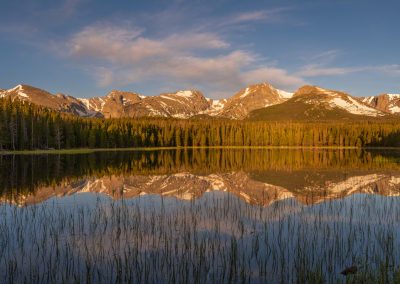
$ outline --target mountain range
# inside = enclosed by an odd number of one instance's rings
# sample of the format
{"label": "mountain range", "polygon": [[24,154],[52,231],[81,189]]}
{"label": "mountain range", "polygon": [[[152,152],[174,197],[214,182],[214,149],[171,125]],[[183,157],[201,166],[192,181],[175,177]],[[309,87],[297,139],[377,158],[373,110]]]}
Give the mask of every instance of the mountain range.
{"label": "mountain range", "polygon": [[109,118],[130,117],[134,118],[145,117],[169,117],[182,119],[211,117],[231,119],[251,119],[258,120],[262,119],[277,120],[287,119],[292,120],[354,119],[373,118],[377,119],[391,117],[400,114],[400,94],[385,94],[369,97],[354,97],[344,92],[326,89],[316,86],[303,86],[294,93],[287,92],[276,88],[267,83],[263,83],[247,86],[229,98],[217,100],[205,97],[202,92],[195,90],[183,90],[171,93],[165,93],[155,96],[145,96],[138,93],[114,90],[102,97],[80,98],[62,94],[54,94],[38,88],[26,85],[20,85],[8,90],[0,90],[0,98],[9,98],[13,100],[20,100],[58,111],[72,114],[83,117],[102,117]]}

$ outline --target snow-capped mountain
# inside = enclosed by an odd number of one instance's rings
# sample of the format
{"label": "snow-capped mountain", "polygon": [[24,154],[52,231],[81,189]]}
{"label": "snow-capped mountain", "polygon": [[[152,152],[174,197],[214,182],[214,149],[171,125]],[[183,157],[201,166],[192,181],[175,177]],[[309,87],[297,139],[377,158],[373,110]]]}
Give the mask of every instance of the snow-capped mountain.
{"label": "snow-capped mountain", "polygon": [[302,86],[292,97],[292,98],[282,103],[265,108],[253,111],[250,115],[250,119],[263,119],[280,120],[285,119],[294,120],[298,119],[303,120],[344,119],[368,117],[373,117],[378,118],[387,114],[379,110],[346,93],[338,91],[325,89],[317,86]]}
{"label": "snow-capped mountain", "polygon": [[239,92],[225,101],[222,108],[218,111],[214,112],[214,115],[216,115],[228,118],[238,119],[242,119],[246,117],[251,111],[262,108],[281,103],[289,99],[293,96],[293,93],[286,92],[272,87],[270,84],[264,83],[262,84],[252,85],[239,91]]}
{"label": "snow-capped mountain", "polygon": [[80,101],[91,111],[97,112],[101,113],[105,118],[113,117],[113,118],[126,116],[126,110],[125,110],[128,105],[140,102],[142,96],[136,93],[128,92],[124,92],[115,90],[110,92],[110,93],[103,97],[95,97],[87,99],[79,98],[77,99]]}
{"label": "snow-capped mountain", "polygon": [[357,115],[372,116],[381,116],[385,114],[382,112],[364,103],[360,102],[355,98],[343,92],[333,90],[329,90],[325,89],[315,86],[304,86],[297,91],[294,96],[295,96],[294,100],[303,102],[307,104],[321,106],[319,107],[334,108],[344,110],[349,113]]}
{"label": "snow-capped mountain", "polygon": [[171,93],[165,93],[155,96],[146,96],[132,92],[127,92],[115,90],[103,97],[83,98],[76,98],[59,94],[55,95],[40,89],[25,85],[19,85],[9,90],[0,91],[0,97],[7,97],[16,98],[59,111],[70,112],[80,116],[103,116],[107,118],[130,117],[145,117],[149,116],[158,117],[190,118],[199,115],[204,115],[234,119],[243,119],[253,110],[280,103],[290,98],[293,94],[275,88],[268,84],[264,83],[250,86],[240,91],[230,98],[217,100],[216,99],[206,98],[199,90],[182,90]]}
{"label": "snow-capped mountain", "polygon": [[163,93],[158,96],[144,97],[139,104],[134,104],[128,107],[128,116],[132,117],[155,116],[181,118],[189,118],[198,114],[204,111],[210,107],[210,103],[199,90],[182,90],[174,93]]}
{"label": "snow-capped mountain", "polygon": [[81,101],[92,111],[99,111],[106,117],[140,117],[151,116],[164,117],[187,118],[198,114],[209,108],[211,102],[206,99],[201,92],[194,90],[184,90],[173,93],[164,93],[157,96],[145,96],[135,93],[118,91],[114,90],[104,97],[98,97],[87,99],[78,99]]}
{"label": "snow-capped mountain", "polygon": [[183,90],[172,93],[163,93],[157,96],[145,96],[133,93],[117,91],[113,91],[104,97],[87,99],[80,99],[91,111],[99,111],[106,117],[120,117],[124,116],[131,117],[157,116],[162,117],[189,118],[198,115],[205,115],[235,119],[242,119],[246,117],[250,111],[283,102],[292,96],[292,94],[275,88],[268,84],[260,84],[250,86],[240,91],[231,98],[218,100],[207,98],[199,91],[195,90]]}
{"label": "snow-capped mountain", "polygon": [[58,94],[54,95],[44,90],[26,85],[18,85],[13,88],[8,90],[4,90],[0,91],[0,98],[8,98],[14,101],[16,99],[34,104],[52,109],[57,111],[66,112],[85,117],[90,117],[99,116],[100,114],[94,111],[89,110],[81,101],[71,96],[67,96],[62,94]]}
{"label": "snow-capped mountain", "polygon": [[396,114],[400,113],[400,94],[381,94],[381,95],[362,98],[361,101],[369,105],[370,106],[387,113]]}
{"label": "snow-capped mountain", "polygon": [[193,117],[204,116],[233,119],[244,119],[248,117],[258,119],[322,119],[351,118],[348,116],[369,117],[380,117],[400,112],[400,95],[388,94],[366,98],[355,98],[343,92],[325,89],[315,86],[302,86],[295,94],[277,89],[266,83],[247,86],[231,97],[217,100],[205,97],[199,90],[184,90],[152,96],[146,96],[136,93],[115,90],[103,97],[83,98],[77,98],[60,94],[54,95],[46,91],[26,85],[20,85],[8,90],[0,90],[0,98],[18,99],[59,111],[66,112],[85,117],[104,117],[108,118],[129,117],[137,118],[142,117],[169,117],[185,119]]}

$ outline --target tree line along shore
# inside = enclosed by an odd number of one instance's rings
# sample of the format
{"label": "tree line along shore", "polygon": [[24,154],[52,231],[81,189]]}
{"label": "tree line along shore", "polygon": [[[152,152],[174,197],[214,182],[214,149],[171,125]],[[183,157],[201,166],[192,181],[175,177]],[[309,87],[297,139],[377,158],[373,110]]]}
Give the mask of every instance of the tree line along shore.
{"label": "tree line along shore", "polygon": [[16,101],[0,99],[0,151],[13,151],[46,149],[111,148],[179,147],[400,147],[400,121],[381,121],[377,120],[355,121],[327,121],[321,122],[309,121],[258,121],[203,118],[199,119],[143,118],[120,118],[116,119],[84,118],[54,111],[34,105]]}

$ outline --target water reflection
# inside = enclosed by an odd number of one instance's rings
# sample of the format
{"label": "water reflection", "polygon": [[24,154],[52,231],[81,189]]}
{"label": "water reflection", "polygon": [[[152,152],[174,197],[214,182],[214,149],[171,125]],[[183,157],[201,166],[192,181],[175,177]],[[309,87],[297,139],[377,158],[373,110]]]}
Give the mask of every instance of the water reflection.
{"label": "water reflection", "polygon": [[0,178],[1,200],[22,206],[39,203],[53,197],[67,196],[78,193],[87,192],[104,194],[114,199],[133,198],[149,194],[156,194],[167,197],[174,197],[184,200],[191,200],[201,197],[205,192],[222,191],[231,193],[251,204],[267,206],[278,200],[293,198],[305,204],[315,204],[327,199],[341,198],[356,193],[380,194],[386,196],[398,196],[400,192],[400,164],[395,152],[388,153],[353,150],[247,150],[240,149],[226,150],[203,150],[169,151],[114,152],[101,152],[83,155],[11,156],[0,156],[0,164],[1,174]]}
{"label": "water reflection", "polygon": [[[359,283],[396,282],[400,274],[400,187],[399,159],[396,152],[380,152],[345,150],[235,150],[158,151],[154,152],[108,152],[85,155],[23,156],[4,156],[0,158],[2,201],[0,208],[0,279],[10,282],[82,282],[105,283],[123,282],[138,283],[159,283],[216,282],[288,283],[353,281]],[[359,273],[345,277],[340,274],[343,269],[353,265],[357,266]]]}

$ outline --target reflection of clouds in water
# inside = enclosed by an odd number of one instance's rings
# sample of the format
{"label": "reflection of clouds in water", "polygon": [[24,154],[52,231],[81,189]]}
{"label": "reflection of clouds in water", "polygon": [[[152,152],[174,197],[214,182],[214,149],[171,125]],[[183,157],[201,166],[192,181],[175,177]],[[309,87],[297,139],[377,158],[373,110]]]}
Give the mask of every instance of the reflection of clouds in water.
{"label": "reflection of clouds in water", "polygon": [[[207,261],[209,270],[204,268],[201,278],[204,282],[213,275],[219,280],[222,272],[231,274],[233,251],[238,253],[233,265],[244,268],[252,280],[263,279],[260,262],[270,274],[272,281],[291,281],[297,276],[299,266],[306,265],[308,269],[317,269],[321,263],[329,263],[333,270],[322,267],[326,279],[337,279],[338,272],[349,260],[358,259],[368,263],[371,269],[378,267],[377,259],[384,259],[386,251],[384,241],[390,239],[394,248],[390,253],[396,261],[400,259],[400,242],[397,222],[400,211],[399,200],[375,195],[354,195],[350,198],[334,200],[314,205],[306,206],[293,199],[282,200],[267,207],[248,204],[238,196],[227,192],[217,191],[207,193],[190,202],[174,198],[164,198],[159,195],[148,195],[137,198],[117,201],[88,193],[44,202],[38,205],[21,208],[2,206],[0,212],[7,218],[0,221],[0,241],[5,239],[1,232],[7,231],[8,242],[3,248],[7,253],[0,255],[0,275],[4,275],[9,265],[7,255],[13,255],[22,271],[34,273],[45,272],[56,267],[55,258],[61,268],[67,266],[81,277],[85,276],[87,264],[106,281],[116,282],[118,268],[136,275],[144,273],[140,269],[136,270],[132,268],[148,266],[154,281],[183,266],[187,268],[190,275]],[[22,260],[28,256],[45,261],[30,263]],[[99,280],[94,272],[92,280]],[[176,274],[177,279],[181,279],[182,275]],[[369,256],[364,255],[369,249]]]}
{"label": "reflection of clouds in water", "polygon": [[[15,162],[20,168],[17,176],[9,174],[13,159],[0,156],[0,186],[3,190],[2,201],[12,202],[0,205],[0,278],[21,283],[23,275],[33,275],[33,280],[48,275],[51,282],[60,282],[76,278],[83,283],[87,276],[94,282],[192,282],[197,276],[200,283],[219,280],[238,282],[243,278],[248,281],[292,282],[320,270],[327,282],[335,282],[341,270],[355,262],[369,268],[371,273],[393,273],[379,271],[381,261],[391,259],[390,268],[400,264],[399,202],[400,184],[399,164],[389,157],[356,151],[322,151],[310,150],[214,151],[210,150],[188,154],[173,152],[98,153],[93,155],[47,157],[48,162],[43,157],[17,158]],[[31,164],[36,167],[43,164],[43,169],[33,178],[29,176]]]}

